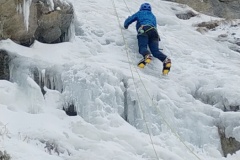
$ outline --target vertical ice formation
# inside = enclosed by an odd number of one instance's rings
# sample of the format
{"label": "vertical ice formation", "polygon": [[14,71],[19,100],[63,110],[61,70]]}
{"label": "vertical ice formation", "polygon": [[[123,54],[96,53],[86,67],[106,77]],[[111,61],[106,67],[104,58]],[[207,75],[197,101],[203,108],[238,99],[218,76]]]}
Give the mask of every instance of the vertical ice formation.
{"label": "vertical ice formation", "polygon": [[50,7],[49,6],[50,11],[54,10],[54,4],[53,0],[47,0],[47,2]]}
{"label": "vertical ice formation", "polygon": [[[32,78],[30,73],[28,64],[26,63],[26,65],[21,65],[24,63],[23,62],[27,62],[26,60],[19,58],[21,59],[16,59],[11,62],[9,69],[10,67],[10,74],[11,72],[10,79],[11,81],[17,83],[19,92],[17,94],[17,98],[19,101],[19,108],[21,108],[27,112],[29,113],[36,114],[42,111],[42,106],[44,106],[44,98],[41,92],[41,90],[39,86],[37,84]],[[27,104],[25,103],[21,103],[23,102],[27,102]]]}
{"label": "vertical ice formation", "polygon": [[104,117],[111,113],[118,113],[121,115],[123,114],[124,104],[124,96],[123,92],[124,88],[123,84],[120,77],[119,79],[116,74],[109,70],[98,67],[97,69],[90,66],[81,66],[77,67],[70,68],[68,72],[64,72],[63,77],[64,90],[63,92],[64,100],[66,103],[73,103],[77,111],[78,115],[82,116],[85,120],[89,122],[93,122],[96,117]]}
{"label": "vertical ice formation", "polygon": [[56,90],[60,92],[62,92],[63,86],[62,88],[61,71],[59,71],[59,67],[58,66],[48,67],[46,69],[46,64],[42,66],[40,64],[37,66],[33,66],[35,65],[29,66],[30,70],[30,75],[34,80],[40,87],[43,94],[47,93],[46,92],[44,88],[45,87],[46,87],[51,90]]}
{"label": "vertical ice formation", "polygon": [[28,76],[26,80],[27,84],[26,82],[26,87],[24,86],[26,95],[29,99],[28,104],[29,102],[28,112],[34,114],[41,112],[42,106],[43,108],[44,100],[44,99],[41,92],[40,88],[32,78]]}
{"label": "vertical ice formation", "polygon": [[30,11],[30,7],[32,3],[32,0],[23,0],[22,5],[20,2],[17,6],[17,11],[22,14],[23,14],[24,20],[24,24],[27,31],[28,31],[29,27],[29,21]]}
{"label": "vertical ice formation", "polygon": [[75,19],[74,17],[66,33],[65,34],[64,40],[65,42],[72,41],[74,40],[75,36]]}
{"label": "vertical ice formation", "polygon": [[29,23],[30,9],[30,5],[31,7],[32,0],[24,0],[23,3],[23,8],[24,22],[25,26],[28,32]]}
{"label": "vertical ice formation", "polygon": [[19,99],[24,99],[22,100],[29,103],[27,105],[23,104],[23,108],[26,112],[33,113],[37,113],[41,112],[42,108],[45,104],[44,103],[44,98],[43,93],[46,93],[46,89],[44,89],[44,87],[61,92],[62,92],[62,88],[61,71],[60,73],[61,68],[57,66],[48,67],[46,68],[47,64],[39,62],[37,64],[32,59],[24,57],[25,58],[17,57],[11,61],[9,65],[10,71],[10,81],[15,82],[19,87],[19,91],[18,95]]}
{"label": "vertical ice formation", "polygon": [[[24,20],[24,24],[26,28],[27,32],[29,28],[29,21],[30,13],[30,9],[32,2],[32,0],[23,0],[23,2],[18,4],[17,7],[17,11],[22,14],[23,14]],[[49,9],[50,11],[54,10],[54,4],[53,0],[47,0],[47,4],[49,5]]]}
{"label": "vertical ice formation", "polygon": [[56,90],[60,92],[62,92],[62,82],[60,72],[57,72],[59,71],[52,69],[54,68],[50,68],[46,69],[37,69],[38,75],[39,75],[38,79],[39,83],[39,85],[43,90],[43,87],[47,87],[49,89]]}
{"label": "vertical ice formation", "polygon": [[21,3],[17,4],[17,8],[16,6],[17,12],[18,12],[22,14],[23,12],[22,4]]}

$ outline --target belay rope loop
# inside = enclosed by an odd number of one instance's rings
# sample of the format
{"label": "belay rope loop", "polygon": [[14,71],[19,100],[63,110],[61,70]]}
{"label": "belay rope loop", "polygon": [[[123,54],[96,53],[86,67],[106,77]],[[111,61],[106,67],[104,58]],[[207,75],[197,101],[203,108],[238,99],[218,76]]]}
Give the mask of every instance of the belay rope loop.
{"label": "belay rope loop", "polygon": [[[116,6],[114,0],[112,0],[112,1],[116,16],[118,20],[119,25],[121,32],[122,37],[125,45],[126,55],[127,53],[128,61],[130,66],[131,74],[133,79],[134,85],[136,91],[139,104],[141,111],[143,114],[143,118],[149,135],[153,149],[155,153],[157,159],[159,160],[159,157],[154,146],[154,145],[151,134],[150,135],[150,130],[147,124],[147,123],[143,109],[140,102],[141,102],[140,99],[136,86],[134,77],[133,72],[131,65],[132,64],[133,64],[129,57],[129,53],[128,48],[129,48],[126,40],[124,36],[120,21],[120,19],[118,13],[116,9]],[[199,160],[201,160],[200,157],[199,157],[189,148],[178,134],[170,125],[166,120],[162,114],[158,107],[155,106],[153,100],[150,95],[150,94],[147,89],[135,65],[136,73],[137,73],[142,84],[148,96],[151,100],[152,104],[153,107],[154,105],[157,109],[157,110],[163,121],[171,131],[179,140],[190,152],[191,153]],[[123,0],[130,14],[131,14],[131,12],[128,7],[126,2]]]}

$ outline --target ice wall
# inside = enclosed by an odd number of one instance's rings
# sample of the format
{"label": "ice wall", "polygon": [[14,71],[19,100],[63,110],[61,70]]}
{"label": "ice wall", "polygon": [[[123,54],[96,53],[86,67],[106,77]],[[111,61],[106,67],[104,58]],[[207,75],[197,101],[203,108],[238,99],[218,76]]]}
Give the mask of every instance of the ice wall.
{"label": "ice wall", "polygon": [[[11,60],[9,64],[10,72],[10,81],[17,84],[18,86],[18,93],[19,91],[17,98],[19,101],[20,107],[22,104],[23,109],[27,112],[32,113],[39,113],[45,105],[44,95],[47,91],[48,90],[55,90],[59,92],[60,93],[62,92],[63,88],[61,77],[61,71],[58,71],[62,68],[60,66],[50,65],[48,63],[40,61],[36,63],[35,59],[24,57],[19,56],[15,57],[11,57]],[[27,105],[24,104],[24,102],[27,102]]]}
{"label": "ice wall", "polygon": [[[74,106],[79,116],[89,123],[97,125],[101,125],[108,116],[113,114],[121,116],[129,123],[134,126],[139,130],[145,133],[158,136],[162,133],[172,133],[172,131],[179,133],[183,140],[200,147],[206,144],[214,145],[219,144],[218,134],[215,126],[213,117],[207,114],[210,112],[205,108],[204,114],[199,114],[197,109],[194,111],[189,111],[193,104],[186,103],[178,104],[173,103],[161,88],[155,89],[160,86],[156,86],[154,82],[149,85],[151,92],[149,97],[144,89],[143,85],[138,81],[135,83],[131,77],[118,70],[105,67],[93,62],[84,63],[82,64],[78,62],[75,64],[59,66],[57,65],[52,65],[39,61],[36,63],[33,59],[24,57],[15,57],[10,64],[11,81],[16,83],[19,89],[17,94],[20,101],[28,103],[18,103],[23,110],[30,113],[40,113],[46,105],[46,100],[43,95],[44,91],[49,93],[53,90],[58,90],[57,94],[61,97],[60,101],[56,105],[61,109],[70,105]],[[211,130],[211,136],[203,133],[207,130]],[[52,98],[47,101],[54,101]],[[137,87],[138,95],[135,87]],[[196,133],[200,133],[198,137]],[[169,129],[170,126],[173,130]]]}
{"label": "ice wall", "polygon": [[94,68],[90,66],[95,64],[90,64],[88,65],[76,65],[66,70],[64,74],[62,74],[63,82],[63,91],[64,101],[67,106],[72,103],[75,107],[79,115],[89,122],[94,121],[94,117],[99,117],[97,116],[105,117],[109,113],[118,113],[122,115],[124,111],[124,85],[119,75],[109,70],[105,69],[101,67]]}
{"label": "ice wall", "polygon": [[[16,58],[18,59],[13,59],[9,65],[10,71],[10,80],[14,83],[16,83],[18,88],[17,90],[16,97],[16,101],[18,101],[14,104],[18,104],[17,108],[15,109],[21,109],[29,113],[36,114],[41,112],[44,105],[44,98],[42,94],[41,90],[37,83],[34,80],[31,75],[31,73],[29,69],[29,65],[28,60],[20,58]],[[22,62],[27,62],[26,64]]]}
{"label": "ice wall", "polygon": [[37,66],[33,68],[31,68],[31,74],[36,83],[40,86],[41,89],[43,94],[45,94],[46,90],[45,92],[44,87],[48,87],[47,88],[52,90],[56,90],[60,92],[62,92],[63,89],[61,77],[61,72],[57,69],[59,69],[58,66],[55,66],[44,68]]}

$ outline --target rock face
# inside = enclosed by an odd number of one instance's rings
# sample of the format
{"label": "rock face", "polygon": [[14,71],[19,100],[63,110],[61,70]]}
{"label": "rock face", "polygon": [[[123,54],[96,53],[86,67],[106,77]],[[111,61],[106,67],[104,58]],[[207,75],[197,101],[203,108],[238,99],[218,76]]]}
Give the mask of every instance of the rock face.
{"label": "rock face", "polygon": [[0,160],[10,160],[11,158],[11,157],[5,150],[4,152],[0,151]]}
{"label": "rock face", "polygon": [[165,0],[179,3],[186,4],[194,9],[199,12],[213,16],[221,17],[224,18],[239,19],[240,17],[240,9],[239,11],[240,5],[240,1],[238,0]]}
{"label": "rock face", "polygon": [[65,34],[67,34],[68,30],[73,19],[73,9],[72,5],[65,2],[64,3],[58,0],[54,0],[54,4],[49,4],[47,0],[33,0],[30,4],[30,0],[0,0],[0,40],[9,38],[16,42],[16,43],[21,44],[27,46],[31,45],[35,39],[41,42],[46,43],[55,43],[62,42],[64,38]]}
{"label": "rock face", "polygon": [[236,139],[232,137],[226,137],[225,133],[225,129],[222,129],[218,128],[218,130],[220,137],[222,148],[223,153],[224,157],[227,157],[228,154],[233,154],[240,150],[240,142],[236,141]]}

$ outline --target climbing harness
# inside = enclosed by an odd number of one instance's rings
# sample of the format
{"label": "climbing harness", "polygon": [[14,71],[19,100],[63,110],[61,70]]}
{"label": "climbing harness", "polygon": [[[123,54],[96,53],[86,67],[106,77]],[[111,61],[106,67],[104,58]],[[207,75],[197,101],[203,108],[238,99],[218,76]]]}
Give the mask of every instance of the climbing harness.
{"label": "climbing harness", "polygon": [[156,33],[158,37],[159,42],[161,40],[156,28],[150,25],[143,25],[139,27],[138,31],[138,35],[148,34],[146,33],[152,30],[154,30]]}
{"label": "climbing harness", "polygon": [[[141,26],[140,26],[138,30],[138,34],[142,34],[146,33],[151,30],[154,29],[155,29],[155,27],[148,25],[143,25]],[[144,27],[150,27],[146,30],[144,30]]]}

